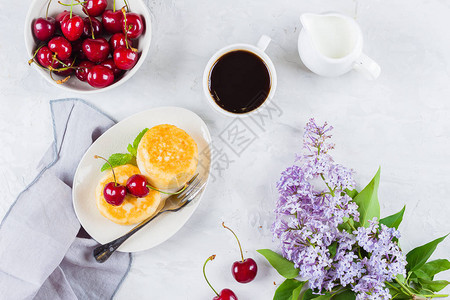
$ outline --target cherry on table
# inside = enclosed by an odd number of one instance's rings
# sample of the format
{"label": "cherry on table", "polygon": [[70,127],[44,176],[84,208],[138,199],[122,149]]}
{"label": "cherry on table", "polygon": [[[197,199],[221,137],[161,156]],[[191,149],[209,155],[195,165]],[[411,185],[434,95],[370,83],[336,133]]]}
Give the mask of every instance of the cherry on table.
{"label": "cherry on table", "polygon": [[62,19],[60,22],[61,26],[61,30],[64,36],[70,41],[74,41],[78,39],[79,39],[83,32],[84,28],[84,24],[83,19],[79,16],[74,14],[73,13],[71,18],[70,14],[66,14]]}
{"label": "cherry on table", "polygon": [[[118,68],[117,67],[115,64],[113,59],[111,58],[109,58],[102,62],[100,65],[102,65],[108,68],[113,71],[114,77],[116,79],[120,77],[124,72],[124,71]],[[127,182],[127,186],[128,188],[128,184]],[[130,193],[134,195],[134,194],[130,192]],[[135,196],[137,196],[136,194]],[[142,195],[141,197],[143,197]],[[147,193],[148,195],[148,192]]]}
{"label": "cherry on table", "polygon": [[247,283],[252,281],[256,277],[257,271],[257,265],[255,261],[251,258],[244,259],[241,245],[239,240],[234,232],[223,223],[222,222],[222,226],[232,232],[236,239],[238,243],[241,255],[241,261],[237,261],[232,264],[232,274],[236,281],[243,283]]}
{"label": "cherry on table", "polygon": [[217,295],[212,299],[215,300],[238,300],[237,296],[234,293],[234,292],[229,289],[223,289],[220,293],[220,294],[216,292],[216,291],[212,286],[207,278],[205,270],[206,264],[210,261],[214,260],[216,256],[217,255],[213,255],[209,257],[208,257],[203,266],[203,275],[206,281],[209,286],[214,292]]}
{"label": "cherry on table", "polygon": [[84,55],[85,53],[86,58],[95,63],[99,63],[105,61],[108,56],[110,52],[110,47],[108,41],[104,38],[98,38],[96,39],[88,38],[83,42],[82,47]]}
{"label": "cherry on table", "polygon": [[42,17],[37,19],[36,20],[33,25],[33,31],[34,35],[38,40],[45,41],[49,40],[54,35],[56,26],[56,22],[54,18],[51,17],[43,18]]}
{"label": "cherry on table", "polygon": [[[98,88],[102,88],[111,85],[114,81],[114,76],[113,71],[104,66],[100,65],[96,65],[89,70],[87,77],[87,82],[92,86]],[[124,188],[126,192],[126,188],[124,187]]]}
{"label": "cherry on table", "polygon": [[237,300],[237,298],[233,291],[229,289],[223,289],[218,295],[213,298],[213,300]]}
{"label": "cherry on table", "polygon": [[110,162],[106,159],[100,156],[95,155],[94,158],[100,158],[104,160],[110,165],[112,172],[114,180],[114,182],[110,182],[105,185],[103,192],[104,197],[107,203],[108,203],[112,205],[118,206],[122,204],[125,198],[126,194],[126,190],[125,186],[123,186],[117,183],[115,175],[114,170]]}
{"label": "cherry on table", "polygon": [[120,47],[116,49],[115,48],[113,55],[114,62],[117,67],[118,68],[122,70],[128,70],[134,67],[136,64],[138,60],[138,55],[137,50],[133,48]]}
{"label": "cherry on table", "polygon": [[78,65],[78,67],[75,72],[76,77],[81,81],[86,81],[87,79],[88,73],[91,68],[95,66],[96,65],[92,62],[87,60],[83,60],[85,61],[81,61]]}
{"label": "cherry on table", "polygon": [[72,51],[72,46],[70,42],[68,40],[61,36],[57,36],[52,39],[48,42],[48,47],[52,52],[56,54],[56,55],[60,60],[64,60],[68,59],[71,55]]}
{"label": "cherry on table", "polygon": [[142,19],[138,14],[134,13],[126,13],[122,21],[122,29],[123,33],[126,33],[129,39],[133,39],[137,38],[143,33],[144,29],[144,23]]}
{"label": "cherry on table", "polygon": [[83,36],[90,37],[92,36],[92,32],[91,27],[92,26],[94,32],[94,36],[98,36],[102,34],[103,32],[103,26],[101,22],[95,18],[91,17],[92,18],[86,17],[83,20],[84,24],[83,31]]}
{"label": "cherry on table", "polygon": [[123,14],[120,9],[116,11],[110,10],[105,10],[103,13],[102,18],[102,22],[104,29],[108,32],[112,34],[120,32],[122,32],[122,24]]}
{"label": "cherry on table", "polygon": [[91,17],[95,17],[101,15],[105,10],[107,6],[107,0],[87,0],[83,5],[83,12],[87,14],[87,15]]}

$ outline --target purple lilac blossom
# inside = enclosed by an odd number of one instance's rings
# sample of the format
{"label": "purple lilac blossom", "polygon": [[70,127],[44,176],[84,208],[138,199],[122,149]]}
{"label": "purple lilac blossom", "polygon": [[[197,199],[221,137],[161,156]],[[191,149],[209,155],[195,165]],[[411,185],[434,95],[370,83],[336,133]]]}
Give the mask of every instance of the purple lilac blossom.
{"label": "purple lilac blossom", "polygon": [[[294,263],[301,277],[308,279],[310,288],[317,293],[330,291],[337,286],[349,286],[357,295],[357,299],[390,299],[390,294],[384,283],[393,279],[398,274],[405,274],[406,259],[393,239],[399,237],[399,231],[379,224],[374,218],[368,228],[360,227],[351,233],[337,228],[350,218],[357,222],[359,218],[358,205],[345,193],[345,189],[352,189],[356,186],[352,170],[336,163],[328,152],[335,147],[330,141],[332,127],[326,124],[318,126],[312,118],[306,125],[303,142],[304,153],[297,156],[295,164],[284,171],[277,185],[280,196],[275,210],[276,218],[272,228],[274,238],[279,240],[283,256]],[[330,251],[330,246],[336,242],[336,252],[334,257]],[[362,248],[369,256],[363,258],[357,248]],[[320,189],[314,183],[318,179],[325,183]]]}

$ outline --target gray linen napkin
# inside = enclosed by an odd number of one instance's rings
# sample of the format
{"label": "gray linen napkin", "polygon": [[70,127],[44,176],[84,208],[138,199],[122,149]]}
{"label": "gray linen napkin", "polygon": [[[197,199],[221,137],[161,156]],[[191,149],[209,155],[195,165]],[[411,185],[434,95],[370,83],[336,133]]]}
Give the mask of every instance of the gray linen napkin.
{"label": "gray linen napkin", "polygon": [[0,224],[0,299],[109,299],[113,297],[129,270],[132,258],[131,254],[116,253],[106,263],[98,264],[93,257],[92,251],[98,243],[93,240],[79,237],[87,235],[80,226],[73,209],[71,188],[76,167],[85,152],[95,139],[115,123],[110,118],[80,99],[61,99],[50,102],[54,133],[54,143],[40,163],[40,173],[30,185],[20,194]]}

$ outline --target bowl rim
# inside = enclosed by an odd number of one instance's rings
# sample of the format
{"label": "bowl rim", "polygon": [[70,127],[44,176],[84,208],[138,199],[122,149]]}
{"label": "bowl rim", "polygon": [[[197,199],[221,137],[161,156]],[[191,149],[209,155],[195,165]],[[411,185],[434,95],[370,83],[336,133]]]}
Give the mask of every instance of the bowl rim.
{"label": "bowl rim", "polygon": [[[143,9],[142,13],[145,25],[145,34],[148,35],[148,43],[142,49],[142,51],[138,61],[134,67],[130,70],[118,81],[104,88],[93,88],[90,90],[80,90],[70,87],[65,84],[58,84],[50,78],[49,74],[44,74],[42,69],[39,68],[36,64],[32,64],[32,67],[49,83],[63,90],[83,94],[93,94],[108,91],[125,83],[135,74],[145,61],[149,51],[152,39],[152,22],[149,8],[143,0],[132,0],[132,2],[138,2],[146,9]],[[32,18],[32,14],[37,5],[41,2],[45,5],[48,3],[48,0],[32,0],[30,4],[25,18],[24,33],[25,48],[27,52],[27,57],[33,56],[34,50],[28,45],[36,45],[32,30],[32,24],[35,18]]]}

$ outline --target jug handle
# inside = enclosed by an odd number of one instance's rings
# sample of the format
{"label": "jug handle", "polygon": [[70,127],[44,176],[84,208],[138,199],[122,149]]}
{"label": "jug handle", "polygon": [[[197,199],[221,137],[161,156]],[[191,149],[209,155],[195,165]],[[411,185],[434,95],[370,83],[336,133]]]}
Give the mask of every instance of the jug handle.
{"label": "jug handle", "polygon": [[262,35],[258,41],[256,45],[256,47],[260,49],[260,50],[264,52],[268,46],[271,41],[271,39],[270,37],[266,35]]}
{"label": "jug handle", "polygon": [[366,55],[365,54],[361,54],[361,55],[355,62],[353,66],[353,68],[357,71],[361,73],[367,78],[371,80],[373,80],[379,77],[381,70],[380,66],[372,59]]}

